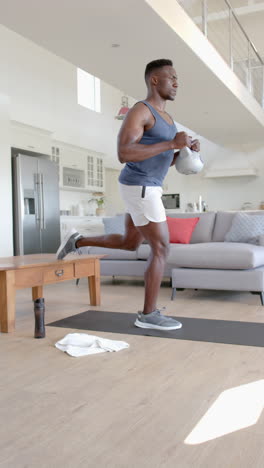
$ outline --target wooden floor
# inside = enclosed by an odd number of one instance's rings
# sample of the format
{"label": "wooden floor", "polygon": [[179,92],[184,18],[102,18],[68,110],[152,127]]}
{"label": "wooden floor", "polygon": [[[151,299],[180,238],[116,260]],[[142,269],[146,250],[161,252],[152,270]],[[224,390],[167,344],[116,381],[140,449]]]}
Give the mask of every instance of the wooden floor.
{"label": "wooden floor", "polygon": [[[251,425],[210,439],[210,430],[201,443],[187,443],[186,439],[223,391],[263,379],[264,359],[264,348],[186,341],[142,336],[99,333],[103,337],[127,341],[131,347],[118,353],[107,353],[79,358],[73,358],[56,349],[53,344],[72,330],[46,327],[47,339],[37,340],[33,338],[33,316],[30,289],[17,292],[17,327],[15,333],[0,335],[1,398],[0,403],[0,468],[190,468],[264,468],[264,446],[263,442],[264,422],[263,414]],[[159,306],[166,306],[168,315],[257,322],[264,323],[264,307],[261,307],[259,297],[247,294],[205,291],[189,291],[179,292],[175,301],[170,302],[170,286],[166,282],[161,288]],[[86,281],[82,279],[78,288],[73,281],[45,287],[46,309],[46,323],[88,310],[87,302],[88,296]],[[133,313],[141,308],[144,290],[142,281],[117,281],[113,285],[110,279],[102,279],[102,305],[97,309]],[[232,408],[223,409],[222,420],[227,428]],[[219,418],[214,425],[219,425]],[[242,413],[247,409],[245,404]]]}

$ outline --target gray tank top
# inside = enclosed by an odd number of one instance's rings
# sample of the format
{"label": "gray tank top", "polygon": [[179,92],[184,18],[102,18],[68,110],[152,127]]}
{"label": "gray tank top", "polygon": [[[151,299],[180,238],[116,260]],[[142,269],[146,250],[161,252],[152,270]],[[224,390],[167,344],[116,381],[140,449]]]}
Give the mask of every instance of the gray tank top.
{"label": "gray tank top", "polygon": [[[128,162],[122,170],[119,177],[119,181],[123,184],[130,185],[153,186],[161,186],[173,159],[174,154],[174,150],[168,150],[150,158],[139,162]],[[140,144],[149,145],[165,141],[169,141],[173,139],[177,133],[177,129],[174,123],[170,124],[164,119],[160,115],[146,100],[141,101],[149,108],[155,119],[155,123],[153,127],[147,131],[145,131],[139,143]]]}

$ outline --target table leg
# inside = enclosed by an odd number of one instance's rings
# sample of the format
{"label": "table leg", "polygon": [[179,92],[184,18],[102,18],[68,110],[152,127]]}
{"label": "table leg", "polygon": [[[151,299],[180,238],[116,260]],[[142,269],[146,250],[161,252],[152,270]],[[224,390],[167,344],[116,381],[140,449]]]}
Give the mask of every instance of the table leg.
{"label": "table leg", "polygon": [[32,287],[32,300],[34,301],[43,297],[43,286],[34,286],[36,287]]}
{"label": "table leg", "polygon": [[94,276],[89,276],[88,279],[90,298],[90,304],[93,305],[100,305],[101,303],[100,290],[100,263],[99,259],[95,259]]}
{"label": "table leg", "polygon": [[0,315],[1,331],[4,333],[8,333],[14,331],[15,327],[15,290],[16,292],[15,285],[15,272],[12,270],[8,270],[6,271],[0,271]]}

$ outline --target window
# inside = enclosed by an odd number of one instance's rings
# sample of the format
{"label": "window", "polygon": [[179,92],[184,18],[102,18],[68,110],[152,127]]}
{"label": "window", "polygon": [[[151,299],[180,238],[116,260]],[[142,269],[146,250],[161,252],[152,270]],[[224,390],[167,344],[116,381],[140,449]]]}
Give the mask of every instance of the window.
{"label": "window", "polygon": [[97,112],[101,112],[101,102],[100,83],[100,79],[90,74],[83,70],[78,68],[77,71],[77,80],[78,100],[78,104]]}

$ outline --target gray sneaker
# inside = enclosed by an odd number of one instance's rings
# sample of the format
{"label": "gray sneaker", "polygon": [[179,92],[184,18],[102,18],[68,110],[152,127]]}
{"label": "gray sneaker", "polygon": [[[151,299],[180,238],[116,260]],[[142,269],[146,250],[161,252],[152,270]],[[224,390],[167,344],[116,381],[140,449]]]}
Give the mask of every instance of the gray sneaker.
{"label": "gray sneaker", "polygon": [[160,310],[156,309],[156,310],[148,314],[139,313],[134,325],[138,327],[148,329],[165,330],[172,330],[181,328],[182,324],[176,320],[161,314]]}
{"label": "gray sneaker", "polygon": [[81,253],[79,249],[76,246],[76,242],[83,237],[74,229],[72,229],[72,230],[68,232],[56,253],[56,256],[58,260],[62,260],[67,254],[72,253]]}

